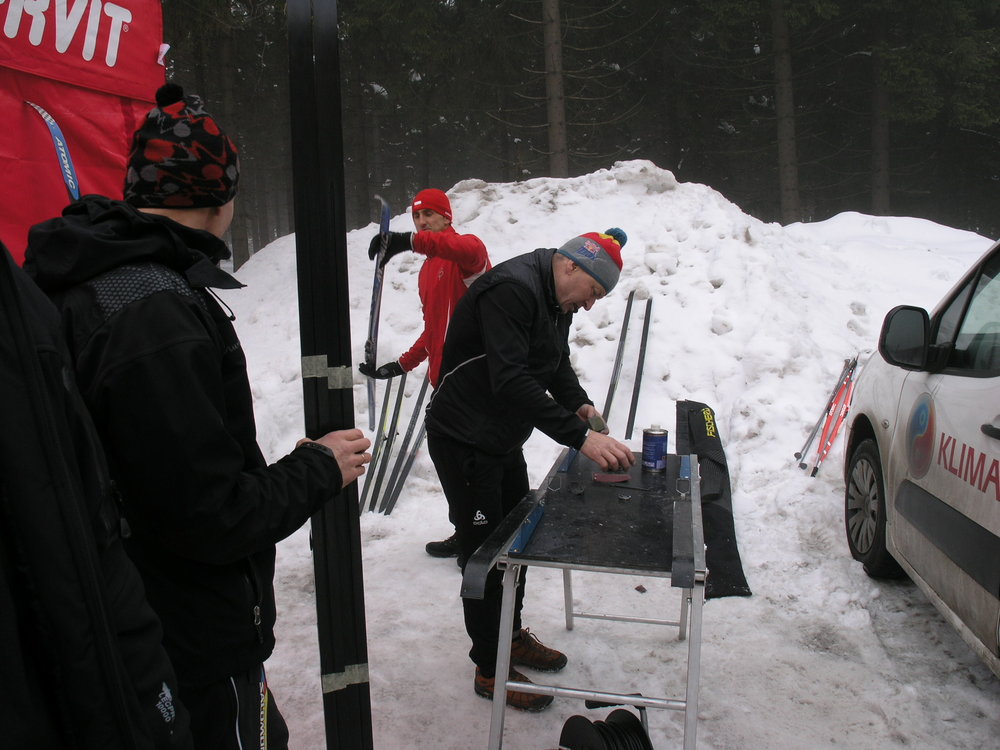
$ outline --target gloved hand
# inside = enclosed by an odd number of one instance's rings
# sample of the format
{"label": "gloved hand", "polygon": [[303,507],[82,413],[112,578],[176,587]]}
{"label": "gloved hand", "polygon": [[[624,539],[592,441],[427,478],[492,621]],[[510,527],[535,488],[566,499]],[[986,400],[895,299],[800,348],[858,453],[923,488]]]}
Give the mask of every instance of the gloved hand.
{"label": "gloved hand", "polygon": [[392,361],[375,368],[371,366],[366,362],[359,363],[359,370],[364,376],[380,379],[386,379],[403,374],[404,370],[398,361]]}
{"label": "gloved hand", "polygon": [[[412,251],[412,232],[388,232],[388,241],[385,253],[381,263],[383,267],[387,263],[389,259],[402,252]],[[381,235],[376,235],[372,240],[369,246],[368,255],[371,260],[375,260],[381,247]]]}

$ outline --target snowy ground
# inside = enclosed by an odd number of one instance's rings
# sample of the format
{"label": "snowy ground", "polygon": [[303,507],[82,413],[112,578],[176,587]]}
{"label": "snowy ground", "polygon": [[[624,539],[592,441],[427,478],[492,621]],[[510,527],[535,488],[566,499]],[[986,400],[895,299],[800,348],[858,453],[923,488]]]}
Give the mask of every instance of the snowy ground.
{"label": "snowy ground", "polygon": [[[535,248],[557,246],[577,234],[619,226],[629,234],[622,280],[611,295],[575,320],[571,338],[575,368],[599,408],[606,394],[627,294],[636,290],[632,327],[610,426],[622,437],[645,298],[653,298],[652,323],[636,427],[659,423],[673,431],[674,401],[691,398],[714,406],[732,472],[735,520],[744,566],[754,597],[714,599],[705,605],[698,743],[705,750],[902,747],[929,750],[1000,747],[1000,684],[910,582],[875,583],[850,559],[843,533],[842,446],[838,444],[816,479],[807,478],[792,459],[821,410],[846,357],[874,346],[883,315],[897,303],[932,306],[990,244],[989,239],[916,219],[843,214],[822,223],[783,226],[756,221],[707,186],[681,183],[649,162],[631,161],[578,178],[503,184],[466,180],[450,189],[457,229],[483,238],[495,263]],[[422,545],[449,534],[445,504],[427,453],[420,455],[397,507],[391,516],[361,515],[375,748],[485,748],[492,704],[474,695],[459,597],[460,574],[453,561],[428,558]],[[285,237],[261,251],[237,274],[249,288],[225,293],[249,357],[261,444],[273,461],[288,451],[302,432],[293,237]],[[561,584],[554,572],[530,571],[524,624],[571,658],[560,684],[680,696],[686,647],[660,628],[581,621],[571,633],[564,629]],[[294,749],[324,748],[311,563],[306,529],[278,547],[278,647],[269,663],[269,681],[290,724]],[[390,263],[383,302],[379,362],[396,357],[418,336],[420,325],[416,280],[422,258],[412,254]],[[670,615],[679,601],[667,583],[594,575],[575,578],[575,596],[586,608]],[[561,725],[574,713],[602,720],[608,711],[586,711],[579,702],[562,699],[540,715],[508,711],[504,746],[513,750],[557,748]],[[350,233],[352,339],[357,363],[365,337],[372,268],[365,253],[376,226]],[[679,747],[684,729],[677,712],[650,711],[651,741],[656,750]],[[536,433],[525,450],[534,482],[542,479],[560,448]],[[360,374],[354,381],[357,424],[367,426],[365,390]],[[397,207],[392,229],[413,229],[404,207]],[[411,375],[407,393],[415,395],[423,368]]]}

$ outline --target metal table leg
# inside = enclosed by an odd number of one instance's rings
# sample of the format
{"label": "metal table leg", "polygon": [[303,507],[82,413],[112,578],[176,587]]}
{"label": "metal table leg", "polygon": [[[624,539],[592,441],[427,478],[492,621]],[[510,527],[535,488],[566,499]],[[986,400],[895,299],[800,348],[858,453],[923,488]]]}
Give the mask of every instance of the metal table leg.
{"label": "metal table leg", "polygon": [[502,743],[507,686],[510,665],[511,635],[514,616],[514,604],[517,581],[521,568],[520,564],[513,564],[507,561],[503,577],[503,592],[496,665],[492,712],[488,747],[492,750],[500,750]]}
{"label": "metal table leg", "polygon": [[702,621],[704,598],[704,587],[700,586],[684,593],[691,604],[690,613],[690,636],[688,654],[684,720],[684,750],[695,750],[697,729],[700,676],[700,649],[702,633]]}
{"label": "metal table leg", "polygon": [[574,624],[573,596],[572,591],[571,570],[564,567],[563,571],[564,605],[566,624],[566,630],[573,630]]}

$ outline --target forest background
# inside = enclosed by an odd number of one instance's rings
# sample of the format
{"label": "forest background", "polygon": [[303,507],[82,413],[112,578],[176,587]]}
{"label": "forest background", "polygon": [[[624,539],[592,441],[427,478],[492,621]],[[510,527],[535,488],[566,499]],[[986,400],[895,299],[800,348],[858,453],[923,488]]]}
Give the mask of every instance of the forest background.
{"label": "forest background", "polygon": [[[496,182],[583,175],[623,159],[647,158],[685,182],[708,184],[759,220],[780,222],[819,221],[844,211],[923,218],[990,237],[1000,236],[1000,4],[991,0],[663,0],[342,0],[338,3],[340,68],[342,123],[329,123],[330,138],[343,134],[346,216],[349,230],[374,220],[376,192],[402,208],[421,187],[448,188],[469,177]],[[237,269],[257,248],[294,231],[286,5],[278,0],[163,0],[164,41],[171,45],[167,77],[202,97],[240,146],[243,170],[231,240]]]}

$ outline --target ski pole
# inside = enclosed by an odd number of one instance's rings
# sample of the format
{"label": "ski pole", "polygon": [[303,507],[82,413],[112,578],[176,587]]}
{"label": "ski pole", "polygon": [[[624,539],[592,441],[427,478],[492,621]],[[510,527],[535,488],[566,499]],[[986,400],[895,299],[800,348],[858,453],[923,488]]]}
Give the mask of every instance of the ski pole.
{"label": "ski pole", "polygon": [[369,465],[359,504],[359,508],[363,510],[371,493],[374,483],[374,476],[383,459],[381,450],[385,440],[390,391],[392,384],[392,379],[387,380],[377,432],[373,436],[373,443],[372,460]]}
{"label": "ski pole", "polygon": [[397,484],[402,485],[406,478],[405,474],[401,474],[417,422],[421,419],[421,408],[426,394],[429,378],[425,375],[413,406],[407,429],[396,460],[388,476],[385,493],[381,499],[379,506],[379,513],[385,513],[387,502],[394,492],[398,495]]}
{"label": "ski pole", "polygon": [[391,456],[391,451],[396,435],[396,431],[407,373],[403,372],[399,377],[399,389],[396,395],[392,415],[385,436],[383,448],[384,459],[380,464],[369,504],[369,511],[374,511],[379,495],[380,490]]}

